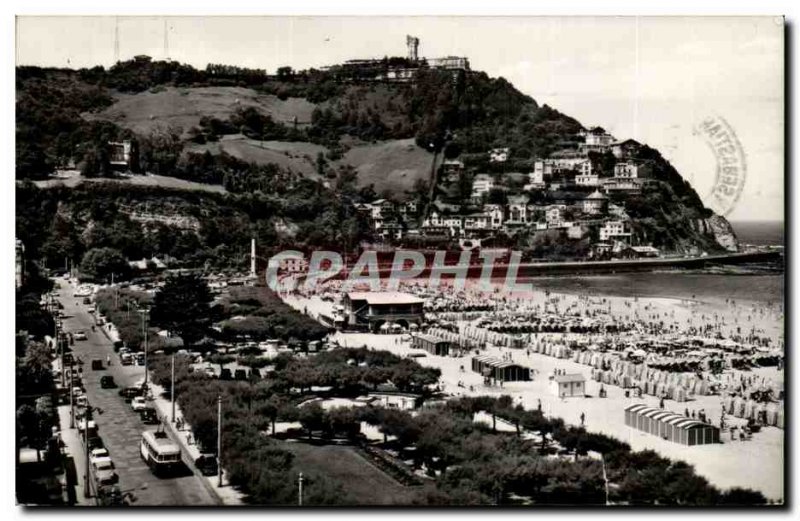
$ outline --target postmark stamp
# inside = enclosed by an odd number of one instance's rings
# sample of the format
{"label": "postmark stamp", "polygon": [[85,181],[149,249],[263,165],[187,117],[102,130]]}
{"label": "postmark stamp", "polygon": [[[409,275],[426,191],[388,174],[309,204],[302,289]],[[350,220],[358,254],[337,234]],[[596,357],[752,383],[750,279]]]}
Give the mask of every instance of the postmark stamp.
{"label": "postmark stamp", "polygon": [[703,119],[694,129],[694,133],[701,136],[712,151],[716,160],[716,169],[714,181],[709,194],[703,199],[716,214],[726,216],[733,210],[741,195],[745,184],[747,172],[746,155],[740,141],[729,123],[719,115],[713,115]]}

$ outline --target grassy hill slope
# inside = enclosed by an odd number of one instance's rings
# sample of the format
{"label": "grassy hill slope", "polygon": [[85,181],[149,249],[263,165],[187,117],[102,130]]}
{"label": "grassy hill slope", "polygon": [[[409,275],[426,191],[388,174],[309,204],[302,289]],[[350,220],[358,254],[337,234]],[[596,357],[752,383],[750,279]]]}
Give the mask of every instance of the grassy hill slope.
{"label": "grassy hill slope", "polygon": [[366,144],[353,147],[347,152],[339,163],[354,165],[358,174],[358,182],[360,186],[374,185],[376,192],[380,194],[384,191],[390,191],[397,200],[403,200],[406,192],[411,190],[417,180],[428,181],[434,155],[416,146],[413,138],[403,140],[393,140],[371,144]]}
{"label": "grassy hill slope", "polygon": [[240,108],[253,107],[277,121],[287,124],[293,124],[295,116],[299,126],[310,124],[312,112],[316,105],[301,98],[289,98],[282,100],[274,95],[260,94],[250,88],[234,87],[193,87],[189,88],[160,87],[134,94],[122,93],[114,93],[114,104],[99,112],[83,116],[90,119],[110,121],[138,133],[148,134],[159,125],[169,125],[179,127],[186,133],[192,127],[198,126],[201,118],[205,116],[226,120]]}
{"label": "grassy hill slope", "polygon": [[202,144],[190,144],[186,150],[190,153],[202,153],[207,151],[213,154],[224,152],[244,161],[251,162],[263,165],[270,163],[276,164],[282,168],[291,169],[308,178],[318,178],[315,167],[316,158],[318,153],[327,153],[327,147],[306,142],[259,141],[251,139],[241,135],[224,136],[220,141]]}

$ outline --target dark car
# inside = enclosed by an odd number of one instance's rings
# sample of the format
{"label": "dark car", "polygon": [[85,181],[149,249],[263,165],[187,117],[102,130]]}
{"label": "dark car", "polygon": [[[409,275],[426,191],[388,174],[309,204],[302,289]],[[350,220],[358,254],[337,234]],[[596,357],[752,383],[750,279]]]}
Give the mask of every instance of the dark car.
{"label": "dark car", "polygon": [[152,407],[146,407],[140,411],[140,417],[143,423],[151,425],[160,423],[156,410]]}
{"label": "dark car", "polygon": [[127,403],[131,402],[134,397],[142,396],[143,392],[142,387],[131,386],[133,387],[128,387],[124,388],[119,391],[119,395],[124,398],[125,402]]}
{"label": "dark car", "polygon": [[232,380],[233,376],[231,370],[227,368],[223,368],[220,373],[219,379],[222,380]]}
{"label": "dark car", "polygon": [[242,369],[236,369],[234,374],[235,376],[235,380],[242,381],[246,381],[247,379],[247,374],[246,370]]}
{"label": "dark car", "polygon": [[96,448],[104,448],[104,444],[102,439],[98,436],[93,436],[88,438],[88,447],[90,451]]}
{"label": "dark car", "polygon": [[101,376],[100,382],[101,388],[106,389],[112,388],[116,388],[117,387],[115,382],[113,378],[113,376],[107,375],[102,377]]}
{"label": "dark car", "polygon": [[216,455],[211,453],[203,453],[195,460],[195,464],[197,468],[203,475],[207,476],[216,475],[218,471],[218,465]]}
{"label": "dark car", "polygon": [[91,362],[91,366],[92,370],[103,370],[104,368],[103,362],[102,359],[93,359]]}
{"label": "dark car", "polygon": [[84,303],[82,304],[91,304],[91,298],[85,296],[82,302]]}

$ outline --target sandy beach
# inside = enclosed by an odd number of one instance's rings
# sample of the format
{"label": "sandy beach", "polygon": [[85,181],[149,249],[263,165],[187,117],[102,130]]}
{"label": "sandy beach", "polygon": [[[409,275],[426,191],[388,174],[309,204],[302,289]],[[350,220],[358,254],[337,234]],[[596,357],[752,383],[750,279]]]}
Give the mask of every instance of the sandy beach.
{"label": "sandy beach", "polygon": [[[626,397],[623,388],[605,384],[606,398],[598,398],[601,384],[591,380],[591,367],[566,359],[560,359],[520,349],[487,346],[481,353],[500,357],[511,356],[513,361],[535,370],[533,382],[509,382],[502,386],[486,386],[481,375],[470,371],[471,354],[460,357],[427,355],[416,359],[421,365],[439,368],[442,372],[441,383],[445,391],[454,396],[464,395],[509,394],[526,408],[535,408],[540,404],[546,415],[563,418],[567,423],[579,425],[581,414],[585,414],[585,426],[590,431],[606,434],[627,442],[636,450],[651,449],[666,457],[682,460],[694,466],[698,473],[720,488],[745,487],[759,490],[771,500],[783,501],[784,430],[774,427],[764,427],[748,441],[731,440],[729,433],[725,432],[721,444],[692,446],[679,445],[628,427],[624,424],[624,407],[637,402],[659,407],[659,399],[653,396]],[[725,338],[738,330],[756,331],[759,336],[769,338],[772,347],[783,346],[783,309],[778,306],[749,301],[735,302],[717,298],[698,300],[682,298],[652,297],[589,296],[538,291],[508,295],[498,292],[491,297],[507,304],[511,300],[518,300],[517,305],[559,313],[603,309],[618,320],[643,320],[674,325],[676,331],[711,322],[716,323]],[[336,332],[331,338],[344,346],[386,350],[402,355],[423,352],[412,348],[402,335]],[[681,414],[686,410],[704,410],[711,423],[719,424],[722,408],[721,397],[716,395],[696,395],[688,402],[665,401],[665,409]],[[587,397],[559,398],[550,389],[550,378],[556,369],[586,377]],[[333,304],[316,296],[289,295],[284,298],[288,304],[313,316],[331,313]],[[747,371],[748,376],[763,377],[783,383],[784,372],[771,367]],[[745,425],[745,420],[726,415],[727,425]],[[731,375],[742,371],[728,370]]]}

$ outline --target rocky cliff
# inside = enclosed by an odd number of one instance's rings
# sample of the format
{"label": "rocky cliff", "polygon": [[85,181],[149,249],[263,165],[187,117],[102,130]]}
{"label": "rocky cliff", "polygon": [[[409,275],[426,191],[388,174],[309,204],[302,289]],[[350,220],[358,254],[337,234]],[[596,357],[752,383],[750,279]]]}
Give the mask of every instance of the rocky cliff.
{"label": "rocky cliff", "polygon": [[731,252],[735,252],[739,251],[739,243],[731,224],[722,216],[715,214],[710,217],[699,221],[698,224],[699,231],[707,235],[711,235],[720,246]]}

